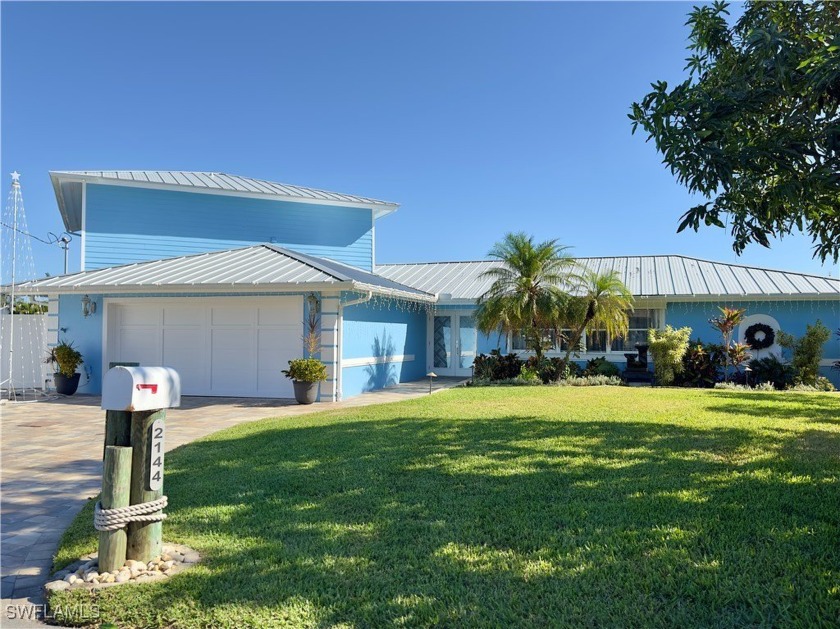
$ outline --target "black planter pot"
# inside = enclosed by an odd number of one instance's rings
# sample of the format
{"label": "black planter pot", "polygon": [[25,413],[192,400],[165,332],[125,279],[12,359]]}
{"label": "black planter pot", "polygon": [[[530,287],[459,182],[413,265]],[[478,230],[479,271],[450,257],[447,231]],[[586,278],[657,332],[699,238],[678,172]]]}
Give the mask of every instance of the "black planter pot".
{"label": "black planter pot", "polygon": [[57,393],[64,395],[73,395],[78,389],[81,373],[75,373],[72,377],[68,377],[60,373],[54,373],[54,380]]}
{"label": "black planter pot", "polygon": [[313,404],[317,399],[319,383],[293,380],[293,384],[296,401],[300,404]]}

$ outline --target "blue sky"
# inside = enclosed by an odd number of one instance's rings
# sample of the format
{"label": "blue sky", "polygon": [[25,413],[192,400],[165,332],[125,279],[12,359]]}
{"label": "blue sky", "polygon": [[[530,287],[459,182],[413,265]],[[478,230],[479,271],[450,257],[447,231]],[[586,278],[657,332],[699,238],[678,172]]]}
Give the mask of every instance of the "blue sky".
{"label": "blue sky", "polygon": [[[718,229],[676,234],[678,219],[692,201],[663,166],[652,145],[630,132],[627,110],[658,78],[674,82],[684,76],[687,3],[427,4],[126,4],[2,3],[2,178],[4,203],[13,169],[20,171],[31,232],[41,236],[63,230],[47,173],[51,169],[167,169],[219,171],[380,198],[401,203],[401,210],[377,223],[378,262],[480,259],[504,232],[524,230],[541,238],[557,238],[579,256],[680,253],[689,256],[837,276],[837,269],[812,259],[809,240],[801,235],[774,242],[771,251],[754,245],[738,259],[731,250],[728,234]],[[33,248],[38,274],[61,272],[61,250],[34,242]]]}

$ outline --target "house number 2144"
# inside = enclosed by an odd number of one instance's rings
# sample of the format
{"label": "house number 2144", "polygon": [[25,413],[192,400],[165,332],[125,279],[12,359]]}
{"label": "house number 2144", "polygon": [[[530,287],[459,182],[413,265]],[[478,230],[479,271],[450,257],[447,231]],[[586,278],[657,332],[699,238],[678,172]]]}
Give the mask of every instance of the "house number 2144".
{"label": "house number 2144", "polygon": [[152,423],[151,430],[151,441],[149,465],[149,491],[156,491],[162,489],[164,466],[164,418],[159,418]]}

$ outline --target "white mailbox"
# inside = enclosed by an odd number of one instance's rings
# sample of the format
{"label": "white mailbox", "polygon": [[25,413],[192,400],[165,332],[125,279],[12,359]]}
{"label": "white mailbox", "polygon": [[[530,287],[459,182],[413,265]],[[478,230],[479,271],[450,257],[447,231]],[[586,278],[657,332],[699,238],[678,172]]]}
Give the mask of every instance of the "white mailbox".
{"label": "white mailbox", "polygon": [[133,412],[180,407],[180,377],[174,369],[166,367],[133,367],[117,366],[107,371],[103,379],[101,407],[104,410],[112,410]]}

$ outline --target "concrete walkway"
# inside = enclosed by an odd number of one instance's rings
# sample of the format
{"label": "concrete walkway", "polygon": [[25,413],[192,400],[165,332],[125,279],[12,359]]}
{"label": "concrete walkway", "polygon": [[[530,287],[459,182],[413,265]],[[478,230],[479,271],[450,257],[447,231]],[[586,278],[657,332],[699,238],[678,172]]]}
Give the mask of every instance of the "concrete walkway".
{"label": "concrete walkway", "polygon": [[[88,499],[97,495],[101,485],[101,462],[104,433],[104,411],[100,411],[100,399],[93,396],[75,396],[31,403],[3,403],[0,407],[2,442],[0,449],[0,561],[3,607],[0,617],[0,626],[34,626],[14,619],[24,609],[43,604],[42,586],[46,582],[61,535]],[[405,400],[429,394],[428,381],[421,381],[362,395],[343,402],[298,406],[293,400],[185,397],[180,408],[167,411],[166,446],[168,450],[228,427],[269,417],[287,417],[315,412]],[[433,386],[436,391],[459,385],[464,379],[438,378]],[[43,608],[35,607],[36,614],[43,614]]]}

